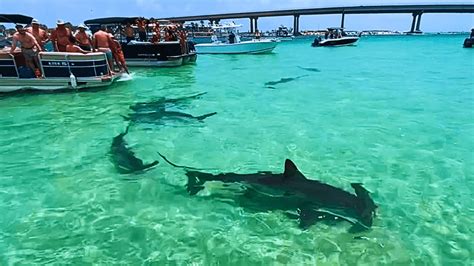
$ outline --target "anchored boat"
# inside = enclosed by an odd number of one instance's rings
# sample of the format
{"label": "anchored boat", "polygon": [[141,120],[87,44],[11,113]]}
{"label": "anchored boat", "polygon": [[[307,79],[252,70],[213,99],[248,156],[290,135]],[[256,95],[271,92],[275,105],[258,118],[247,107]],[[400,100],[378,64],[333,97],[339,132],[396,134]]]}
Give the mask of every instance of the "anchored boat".
{"label": "anchored boat", "polygon": [[474,27],[472,30],[471,28],[471,33],[469,37],[464,40],[463,47],[466,48],[472,48],[474,44]]}
{"label": "anchored boat", "polygon": [[313,47],[336,46],[343,46],[356,45],[357,41],[359,40],[359,36],[349,36],[344,32],[343,28],[328,28],[328,29],[325,34],[325,39],[321,39],[321,37],[317,37],[312,44]]}
{"label": "anchored boat", "polygon": [[86,54],[53,52],[40,52],[38,56],[40,64],[39,68],[44,75],[38,79],[34,74],[32,70],[25,65],[23,56],[20,51],[11,54],[4,50],[0,52],[0,92],[9,92],[21,90],[52,90],[79,89],[109,86],[121,76],[121,73],[111,73],[104,53],[94,53]]}
{"label": "anchored boat", "polygon": [[[189,63],[193,63],[198,59],[192,42],[187,42],[184,49],[179,41],[162,41],[155,43],[147,41],[141,41],[133,40],[129,42],[126,41],[126,37],[122,34],[123,26],[129,24],[134,24],[138,17],[112,17],[108,18],[93,19],[85,21],[85,24],[89,26],[93,33],[103,25],[117,34],[116,38],[120,41],[126,62],[128,66],[153,67],[174,67],[183,65]],[[147,33],[147,40],[152,38]],[[163,21],[160,21],[160,26],[164,25]],[[150,27],[155,25],[146,25]]]}
{"label": "anchored boat", "polygon": [[[37,66],[40,70],[43,76],[37,77],[32,69],[26,66],[25,59],[21,51],[18,47],[13,53],[10,53],[11,47],[3,47],[0,51],[0,92],[8,92],[31,89],[32,90],[48,90],[79,89],[108,86],[120,77],[121,73],[112,73],[107,63],[107,59],[105,53],[92,53],[86,54],[53,52],[42,52],[38,53],[39,65]],[[16,15],[0,14],[0,23],[15,23],[28,24],[32,21],[31,17],[20,15]]]}
{"label": "anchored boat", "polygon": [[[255,39],[248,41],[241,41],[237,28],[241,27],[241,25],[237,25],[232,23],[228,25],[221,25],[212,27],[215,33],[212,38],[214,42],[210,43],[196,44],[195,46],[197,54],[250,54],[271,53],[278,43],[275,39]],[[225,43],[218,39],[218,35],[223,33],[228,33],[228,39]]]}

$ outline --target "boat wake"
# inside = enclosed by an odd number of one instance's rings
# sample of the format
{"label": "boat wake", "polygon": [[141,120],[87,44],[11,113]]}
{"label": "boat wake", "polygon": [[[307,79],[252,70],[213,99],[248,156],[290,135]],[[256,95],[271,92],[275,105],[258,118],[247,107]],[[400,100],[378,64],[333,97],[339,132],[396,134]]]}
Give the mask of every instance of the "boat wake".
{"label": "boat wake", "polygon": [[120,82],[133,80],[134,73],[131,74],[123,73],[119,79],[117,79],[117,82]]}

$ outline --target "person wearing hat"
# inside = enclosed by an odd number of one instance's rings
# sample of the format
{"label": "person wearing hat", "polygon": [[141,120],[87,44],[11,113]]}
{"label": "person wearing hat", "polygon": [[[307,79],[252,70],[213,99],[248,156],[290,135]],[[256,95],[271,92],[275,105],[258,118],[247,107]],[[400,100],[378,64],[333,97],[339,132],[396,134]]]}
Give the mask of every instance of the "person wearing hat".
{"label": "person wearing hat", "polygon": [[71,31],[65,26],[65,22],[62,20],[58,20],[56,29],[54,30],[53,31],[51,35],[51,39],[53,42],[54,47],[55,51],[60,52],[66,52],[66,48],[70,43],[69,38],[71,35]]}
{"label": "person wearing hat", "polygon": [[49,36],[47,32],[43,29],[40,28],[40,24],[38,20],[37,19],[33,19],[31,23],[31,27],[28,27],[27,30],[30,33],[34,36],[40,46],[41,46],[42,50],[46,50],[44,48],[45,42],[46,44],[49,40]]}
{"label": "person wearing hat", "polygon": [[[39,66],[39,61],[37,56],[37,52],[42,50],[41,46],[38,43],[33,35],[27,32],[25,28],[21,25],[17,23],[16,28],[17,32],[13,34],[12,45],[10,52],[12,54],[14,53],[17,46],[17,42],[21,44],[21,50],[24,57],[25,61],[27,67],[31,68],[32,71],[35,71],[36,76],[41,76],[41,72],[38,68],[37,70],[35,66]],[[35,52],[34,48],[38,49]]]}
{"label": "person wearing hat", "polygon": [[80,48],[86,51],[93,51],[92,45],[92,41],[90,36],[89,36],[85,30],[88,28],[83,24],[80,24],[78,27],[78,31],[76,32],[75,37],[78,43]]}

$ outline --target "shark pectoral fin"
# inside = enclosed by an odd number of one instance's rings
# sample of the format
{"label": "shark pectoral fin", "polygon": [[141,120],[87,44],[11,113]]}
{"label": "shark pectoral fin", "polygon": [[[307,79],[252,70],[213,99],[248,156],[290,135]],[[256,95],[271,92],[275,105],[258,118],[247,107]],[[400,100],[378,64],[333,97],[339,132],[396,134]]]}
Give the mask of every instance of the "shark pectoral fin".
{"label": "shark pectoral fin", "polygon": [[304,230],[308,229],[309,227],[313,225],[317,222],[325,219],[326,218],[326,214],[322,212],[317,211],[313,209],[307,208],[300,208],[298,209],[299,219],[299,227]]}
{"label": "shark pectoral fin", "polygon": [[350,233],[355,233],[353,234],[363,232],[368,230],[369,228],[364,225],[360,223],[357,223],[353,225],[348,231]]}
{"label": "shark pectoral fin", "polygon": [[143,166],[143,170],[145,170],[153,167],[159,164],[159,162],[157,161],[155,161],[149,164],[147,164]]}
{"label": "shark pectoral fin", "polygon": [[284,173],[283,175],[285,179],[295,179],[306,180],[306,179],[302,173],[300,172],[296,166],[291,160],[287,159],[285,161],[285,168]]}
{"label": "shark pectoral fin", "polygon": [[197,116],[196,119],[200,121],[201,121],[209,117],[213,116],[217,114],[217,112],[211,112],[213,113],[204,114],[206,115]]}
{"label": "shark pectoral fin", "polygon": [[198,172],[188,171],[187,170],[186,175],[188,178],[188,183],[186,184],[186,188],[189,194],[191,195],[195,195],[204,188],[203,184],[205,184],[195,176],[193,174]]}

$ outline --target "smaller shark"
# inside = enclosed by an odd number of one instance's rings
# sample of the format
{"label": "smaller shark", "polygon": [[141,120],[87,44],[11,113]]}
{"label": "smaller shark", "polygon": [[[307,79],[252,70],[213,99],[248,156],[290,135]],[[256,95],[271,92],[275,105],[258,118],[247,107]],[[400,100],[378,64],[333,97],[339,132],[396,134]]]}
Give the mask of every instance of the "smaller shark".
{"label": "smaller shark", "polygon": [[124,174],[129,174],[150,169],[159,163],[157,160],[149,164],[144,164],[143,161],[135,156],[134,152],[129,149],[126,142],[124,138],[128,132],[129,128],[128,125],[125,132],[120,134],[113,138],[110,151],[111,158],[115,166],[119,173]]}
{"label": "smaller shark", "polygon": [[303,76],[299,76],[292,78],[281,78],[280,80],[276,81],[271,81],[267,82],[264,84],[266,87],[274,89],[273,85],[274,86],[280,84],[286,83],[308,76],[306,75],[301,75]]}
{"label": "smaller shark", "polygon": [[292,161],[288,159],[285,162],[285,169],[283,173],[278,174],[266,171],[249,174],[226,173],[214,174],[191,170],[193,168],[187,168],[186,175],[188,177],[187,190],[191,195],[194,195],[204,188],[204,184],[209,181],[219,181],[225,183],[238,183],[242,184],[249,189],[261,194],[266,198],[272,198],[274,208],[283,209],[282,204],[287,203],[285,208],[296,207],[299,209],[300,226],[307,227],[317,220],[337,217],[347,221],[355,225],[357,231],[368,229],[372,226],[375,215],[375,211],[377,207],[366,189],[359,183],[352,183],[351,185],[355,192],[355,195],[339,188],[314,180],[307,179],[298,169]]}
{"label": "smaller shark", "polygon": [[317,68],[304,67],[298,66],[299,69],[300,67],[300,69],[312,72],[321,72],[321,70]]}

